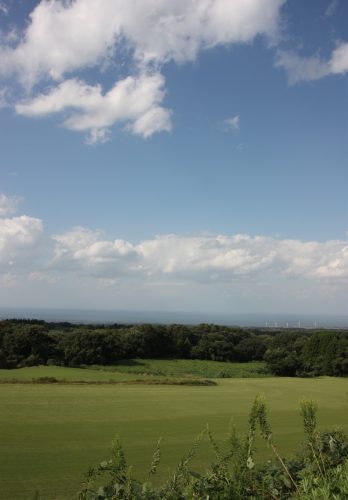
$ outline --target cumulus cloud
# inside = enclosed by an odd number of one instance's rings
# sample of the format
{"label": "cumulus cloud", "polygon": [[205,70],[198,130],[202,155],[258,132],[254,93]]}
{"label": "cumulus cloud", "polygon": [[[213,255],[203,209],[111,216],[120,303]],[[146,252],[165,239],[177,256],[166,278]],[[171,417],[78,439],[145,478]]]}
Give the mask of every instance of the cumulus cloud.
{"label": "cumulus cloud", "polygon": [[137,277],[141,279],[153,278],[165,280],[170,279],[189,281],[227,282],[236,278],[261,279],[274,276],[281,276],[285,279],[303,277],[312,280],[348,280],[348,241],[306,242],[295,240],[283,240],[262,236],[239,235],[227,236],[194,236],[164,235],[135,245],[123,240],[102,240],[101,234],[84,228],[76,228],[66,234],[53,236],[56,243],[54,265],[80,273],[112,279],[119,276]]}
{"label": "cumulus cloud", "polygon": [[[68,299],[70,305],[85,303],[112,306],[117,297],[125,307],[133,307],[142,296],[146,303],[161,304],[165,307],[180,307],[189,304],[193,295],[198,305],[201,299],[207,305],[220,297],[228,308],[228,296],[258,301],[258,290],[262,290],[263,300],[273,303],[281,293],[288,307],[296,307],[304,293],[308,302],[312,296],[319,302],[327,297],[340,302],[347,292],[348,282],[348,240],[312,241],[308,242],[244,234],[226,235],[162,235],[136,243],[120,239],[106,239],[101,232],[82,227],[76,227],[66,232],[50,236],[44,233],[42,221],[26,215],[0,219],[0,289],[16,288],[20,289],[26,304],[34,290],[48,300],[52,293],[55,298],[54,304],[60,304]],[[111,287],[111,295],[106,294]]]}
{"label": "cumulus cloud", "polygon": [[30,22],[21,41],[15,48],[3,47],[2,61],[0,67],[4,73],[17,72],[26,82],[33,83],[44,76],[59,80],[65,74],[80,68],[98,65],[112,56],[117,56],[117,52],[125,41],[134,52],[134,59],[141,64],[152,62],[162,63],[171,59],[177,62],[181,62],[195,59],[199,50],[213,47],[222,44],[249,42],[258,34],[272,34],[277,30],[278,12],[283,0],[194,0],[190,2],[183,0],[93,0],[77,0],[70,2],[56,1],[41,1],[31,13]]}
{"label": "cumulus cloud", "polygon": [[0,269],[6,270],[14,269],[28,265],[33,261],[40,252],[40,241],[43,235],[43,225],[41,220],[36,218],[30,217],[26,215],[10,218],[0,218]]}
{"label": "cumulus cloud", "polygon": [[9,197],[2,193],[0,193],[0,217],[4,217],[3,216],[12,214],[16,212],[18,204],[22,201],[22,197],[15,196]]}
{"label": "cumulus cloud", "polygon": [[147,137],[162,130],[168,131],[171,129],[170,112],[159,105],[164,97],[164,77],[158,73],[152,75],[142,75],[138,77],[129,77],[116,83],[109,92],[103,95],[101,85],[91,86],[80,80],[74,79],[66,80],[46,93],[20,103],[16,105],[17,113],[25,116],[34,117],[49,115],[55,113],[65,112],[67,115],[63,124],[68,129],[80,131],[90,131],[89,143],[106,142],[109,136],[108,128],[117,122],[128,123],[127,128],[134,133]]}
{"label": "cumulus cloud", "polygon": [[99,239],[100,233],[81,227],[77,227],[66,233],[52,236],[55,243],[54,257],[52,264],[53,268],[57,267],[62,270],[67,269],[75,270],[87,275],[100,276],[108,275],[111,271],[111,275],[120,274],[126,274],[136,269],[138,253],[133,245],[123,240],[117,239],[113,241],[107,241]]}
{"label": "cumulus cloud", "polygon": [[[28,23],[22,32],[2,34],[0,45],[0,74],[4,79],[14,77],[21,83],[25,90],[26,100],[17,99],[17,113],[30,117],[41,117],[54,113],[64,113],[64,126],[73,130],[88,131],[87,144],[106,143],[110,136],[110,129],[115,123],[125,122],[125,130],[146,138],[158,132],[171,130],[171,112],[162,105],[164,97],[164,80],[160,73],[163,65],[171,61],[179,64],[195,60],[200,52],[219,46],[250,42],[258,35],[274,36],[278,30],[280,9],[285,0],[145,0],[50,0],[41,0],[31,12]],[[342,74],[348,71],[348,43],[342,42],[336,48],[329,59],[325,60],[318,56],[304,57],[293,51],[278,50],[275,66],[285,68],[291,85],[303,80],[316,80],[331,74]],[[113,70],[126,57],[129,67],[129,76],[122,79],[117,79],[111,89],[105,90],[101,84],[90,84],[81,78],[81,71],[90,68],[100,70],[98,74],[101,82],[103,71],[108,68]],[[120,97],[125,92],[127,103],[136,106],[143,99],[148,102],[146,109],[126,114],[120,102]],[[237,117],[232,117],[229,126],[233,129],[239,128]],[[53,85],[46,93],[37,90],[48,82]],[[331,15],[338,3],[333,1],[328,8],[327,15]],[[138,97],[137,89],[144,92],[143,98]]]}
{"label": "cumulus cloud", "polygon": [[[105,142],[108,137],[108,128],[119,121],[126,121],[128,131],[146,138],[159,131],[171,131],[170,112],[162,106],[164,81],[160,73],[161,66],[169,61],[180,63],[195,60],[199,52],[220,45],[251,42],[257,35],[274,35],[277,31],[280,7],[285,0],[195,0],[189,2],[185,0],[99,0],[49,1],[41,0],[31,13],[28,25],[17,41],[0,44],[0,73],[4,78],[15,76],[28,91],[32,91],[31,99],[17,104],[16,111],[27,116],[43,116],[53,113],[69,112],[63,125],[74,130],[89,130],[88,143]],[[122,80],[117,81],[112,89],[105,93],[100,85],[90,85],[78,78],[78,72],[89,67],[103,69],[110,67],[124,55],[125,51],[132,58],[133,74]],[[44,81],[58,82],[48,93],[36,95],[35,85]],[[121,104],[121,96],[126,96],[126,105]],[[128,103],[131,109],[128,114],[125,109]]]}
{"label": "cumulus cloud", "polygon": [[292,51],[286,51],[278,50],[275,66],[284,68],[288,75],[288,80],[290,84],[294,84],[300,81],[308,81],[320,79],[331,74],[343,74],[348,72],[348,43],[344,42],[341,42],[332,53],[329,60],[324,60],[318,56],[307,57],[303,57]]}
{"label": "cumulus cloud", "polygon": [[121,278],[133,278],[143,281],[155,279],[162,281],[222,282],[227,283],[236,279],[251,279],[257,281],[279,276],[286,280],[301,277],[313,282],[329,280],[348,283],[348,240],[331,240],[324,242],[292,240],[244,234],[226,235],[180,235],[176,234],[162,235],[142,241],[136,244],[122,239],[104,239],[102,231],[78,226],[64,233],[53,235],[44,235],[43,220],[26,215],[9,217],[15,210],[20,198],[0,194],[0,272],[4,275],[16,275],[20,269],[26,269],[29,280],[53,283],[62,275],[71,273],[84,276],[89,276],[106,281]]}

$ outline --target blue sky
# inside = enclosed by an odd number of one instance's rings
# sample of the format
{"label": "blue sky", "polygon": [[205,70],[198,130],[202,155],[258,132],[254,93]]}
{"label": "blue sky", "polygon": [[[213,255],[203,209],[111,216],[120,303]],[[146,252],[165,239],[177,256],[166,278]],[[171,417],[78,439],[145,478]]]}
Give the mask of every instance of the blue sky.
{"label": "blue sky", "polygon": [[301,1],[263,0],[235,1],[131,0],[77,0],[70,2],[0,1],[0,300],[4,306],[67,307],[245,312],[308,312],[345,313],[348,276],[347,205],[348,113],[347,73],[348,69],[348,4],[341,0],[315,0]]}

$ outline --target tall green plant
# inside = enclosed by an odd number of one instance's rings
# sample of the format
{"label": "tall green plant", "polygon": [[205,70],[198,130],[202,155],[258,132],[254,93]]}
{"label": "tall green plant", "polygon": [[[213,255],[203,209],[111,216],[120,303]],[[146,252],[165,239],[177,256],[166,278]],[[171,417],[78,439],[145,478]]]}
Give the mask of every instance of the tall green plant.
{"label": "tall green plant", "polygon": [[[317,428],[317,405],[312,401],[301,401],[301,409],[304,431],[306,439],[303,453],[295,460],[285,460],[278,451],[271,428],[264,398],[258,396],[254,401],[249,414],[247,434],[242,438],[238,438],[234,424],[230,426],[229,436],[224,446],[219,446],[209,427],[199,434],[188,452],[182,459],[167,482],[163,486],[154,487],[150,480],[157,471],[161,456],[160,439],[156,445],[150,465],[147,481],[141,482],[133,477],[131,468],[127,463],[123,448],[118,438],[113,444],[111,460],[101,463],[87,472],[85,481],[79,495],[79,500],[207,500],[283,500],[287,499],[308,500],[343,500],[348,497],[348,439],[341,431],[319,432]],[[190,469],[190,465],[204,437],[208,439],[215,458],[205,473],[201,474]],[[261,464],[255,464],[255,438],[258,430],[272,451],[276,460]]]}

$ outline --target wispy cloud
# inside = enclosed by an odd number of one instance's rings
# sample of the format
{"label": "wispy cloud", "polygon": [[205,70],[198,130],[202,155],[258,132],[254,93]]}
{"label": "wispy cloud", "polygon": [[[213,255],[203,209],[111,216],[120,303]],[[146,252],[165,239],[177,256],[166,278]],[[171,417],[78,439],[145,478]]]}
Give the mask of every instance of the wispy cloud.
{"label": "wispy cloud", "polygon": [[7,15],[8,13],[8,7],[4,2],[0,2],[0,14],[3,13],[1,14]]}
{"label": "wispy cloud", "polygon": [[229,130],[239,130],[240,128],[240,117],[241,116],[237,115],[226,119],[224,122]]}
{"label": "wispy cloud", "polygon": [[8,89],[4,88],[0,89],[0,109],[8,106],[7,97],[6,98],[7,90]]}
{"label": "wispy cloud", "polygon": [[19,204],[19,203],[24,200],[20,197],[18,196],[8,196],[4,195],[6,194],[0,193],[0,217],[1,217],[15,213]]}
{"label": "wispy cloud", "polygon": [[310,81],[320,79],[331,74],[343,74],[348,72],[348,43],[342,42],[332,52],[331,56],[328,60],[324,60],[318,56],[306,57],[301,56],[292,51],[288,51],[278,50],[275,66],[284,68],[288,76],[288,80],[290,84],[295,84],[301,81]]}
{"label": "wispy cloud", "polygon": [[340,4],[340,0],[331,0],[324,13],[323,17],[326,19],[331,17],[336,13],[338,8]]}

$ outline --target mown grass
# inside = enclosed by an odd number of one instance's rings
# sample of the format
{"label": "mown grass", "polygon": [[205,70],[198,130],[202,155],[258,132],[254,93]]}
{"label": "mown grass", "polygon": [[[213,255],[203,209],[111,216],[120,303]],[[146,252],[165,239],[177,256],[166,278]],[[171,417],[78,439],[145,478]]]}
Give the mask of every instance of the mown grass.
{"label": "mown grass", "polygon": [[[158,436],[163,438],[162,448],[163,458],[159,471],[159,479],[165,477],[190,446],[195,435],[204,428],[207,422],[218,441],[226,434],[229,421],[233,416],[239,432],[245,431],[246,417],[256,394],[264,393],[270,409],[272,427],[276,435],[280,453],[290,455],[302,439],[302,427],[298,407],[301,397],[312,398],[318,402],[320,428],[337,425],[348,431],[347,404],[348,380],[332,378],[308,379],[273,378],[221,379],[216,387],[207,387],[144,385],[86,385],[6,384],[0,385],[0,498],[4,500],[31,499],[36,487],[45,499],[72,499],[74,494],[79,488],[84,473],[88,468],[108,456],[111,439],[118,433],[127,451],[128,460],[140,474],[146,471]],[[209,445],[203,444],[193,465],[196,469],[209,463],[212,457]],[[263,459],[270,453],[266,446],[262,444],[259,457]],[[103,372],[95,371],[97,377]]]}
{"label": "mown grass", "polygon": [[110,367],[95,365],[89,368],[104,371],[113,371],[128,374],[154,375],[179,377],[188,376],[192,376],[208,378],[219,378],[223,377],[230,378],[259,377],[272,376],[267,371],[265,362],[258,361],[243,363],[200,360],[166,359],[134,359],[121,361],[116,365]]}

